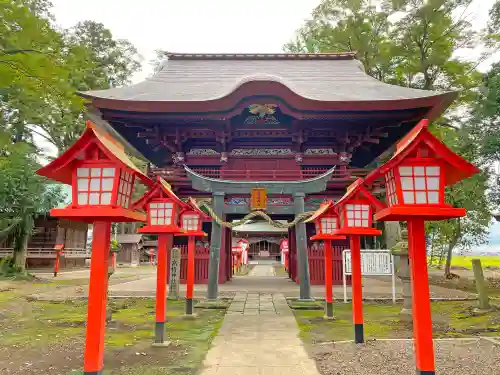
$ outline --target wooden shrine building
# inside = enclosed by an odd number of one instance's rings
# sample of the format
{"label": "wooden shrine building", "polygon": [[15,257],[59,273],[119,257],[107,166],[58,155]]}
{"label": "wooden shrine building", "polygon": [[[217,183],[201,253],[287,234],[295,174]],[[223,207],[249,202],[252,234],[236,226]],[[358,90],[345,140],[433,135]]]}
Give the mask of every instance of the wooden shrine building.
{"label": "wooden shrine building", "polygon": [[[267,188],[271,182],[294,188],[268,190],[266,211],[274,218],[291,221],[298,213],[314,209],[325,199],[338,199],[353,180],[367,174],[365,167],[406,134],[423,118],[433,119],[439,116],[455,98],[456,94],[451,92],[443,93],[396,86],[383,83],[367,75],[353,53],[314,54],[183,54],[169,53],[154,75],[143,82],[127,87],[80,93],[89,100],[89,118],[125,143],[131,152],[138,152],[150,161],[149,175],[159,175],[171,184],[179,198],[188,196],[211,198],[214,211],[228,222],[249,213],[249,193],[256,185]],[[214,224],[209,233],[214,262],[209,273],[209,297],[216,293],[216,279],[223,283],[231,277],[227,259],[231,249],[231,233]],[[290,256],[297,255],[297,267],[301,267],[301,297],[307,297],[308,279],[306,227],[300,223],[290,234]],[[299,189],[304,181],[311,181],[309,191]],[[213,190],[230,186],[215,181],[222,181],[233,186],[226,190]],[[234,188],[239,183],[246,183],[244,188]],[[203,185],[200,179],[208,179],[210,183]]]}

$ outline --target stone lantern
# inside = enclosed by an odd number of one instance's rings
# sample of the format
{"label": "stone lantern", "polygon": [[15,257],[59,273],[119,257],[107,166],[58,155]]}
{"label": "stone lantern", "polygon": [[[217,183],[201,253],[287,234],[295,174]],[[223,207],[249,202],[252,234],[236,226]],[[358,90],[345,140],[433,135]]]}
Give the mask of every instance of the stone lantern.
{"label": "stone lantern", "polygon": [[403,315],[411,315],[412,311],[412,305],[411,282],[409,261],[408,246],[408,232],[406,229],[401,231],[401,239],[391,250],[391,254],[398,258],[398,263],[397,276],[401,279],[402,285],[403,303],[403,307],[400,313]]}

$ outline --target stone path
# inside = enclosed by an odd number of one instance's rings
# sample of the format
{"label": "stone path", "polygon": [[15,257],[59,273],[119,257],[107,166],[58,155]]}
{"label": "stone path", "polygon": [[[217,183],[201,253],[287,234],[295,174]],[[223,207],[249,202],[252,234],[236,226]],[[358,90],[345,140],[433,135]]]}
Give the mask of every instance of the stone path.
{"label": "stone path", "polygon": [[258,264],[254,266],[254,267],[248,274],[249,277],[271,277],[276,276],[274,268],[272,265],[260,264]]}
{"label": "stone path", "polygon": [[214,340],[212,346],[205,359],[203,367],[197,375],[319,375],[314,361],[310,359],[298,336],[299,331],[293,314],[287,304],[283,294],[269,294],[237,293],[226,315],[218,335]]}

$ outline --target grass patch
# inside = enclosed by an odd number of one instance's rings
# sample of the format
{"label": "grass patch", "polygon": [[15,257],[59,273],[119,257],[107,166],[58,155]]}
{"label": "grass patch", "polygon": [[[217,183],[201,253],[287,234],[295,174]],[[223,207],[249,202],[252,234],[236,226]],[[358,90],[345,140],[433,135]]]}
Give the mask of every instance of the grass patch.
{"label": "grass patch", "polygon": [[[481,259],[481,264],[483,268],[489,267],[496,268],[500,268],[500,256],[467,256],[453,255],[451,263],[451,267],[457,267],[461,268],[472,269],[472,259]],[[433,260],[433,265],[439,266],[439,258]]]}
{"label": "grass patch", "polygon": [[245,276],[249,274],[250,272],[255,266],[254,264],[247,264],[249,265],[244,265],[239,268],[234,274],[234,276]]}
{"label": "grass patch", "polygon": [[[150,344],[154,341],[155,303],[153,299],[130,299],[111,300],[108,305],[112,312],[112,320],[107,326],[105,341],[105,374],[153,375],[160,374],[195,374],[220,327],[225,311],[223,305],[218,309],[197,309],[197,320],[183,320],[185,306],[184,301],[167,301],[166,335],[172,343],[168,348],[152,348]],[[13,371],[25,362],[31,362],[39,374],[49,371],[48,366],[53,366],[50,371],[59,370],[59,373],[69,373],[65,368],[72,357],[75,362],[73,368],[82,366],[82,359],[87,304],[86,300],[68,301],[57,303],[42,301],[29,301],[13,291],[5,291],[0,293],[3,302],[0,306],[0,323],[3,328],[0,332],[0,348],[16,354],[19,364],[12,359],[10,365]],[[52,357],[41,361],[47,348],[51,348]],[[82,373],[80,369],[72,372],[74,375]]]}
{"label": "grass patch", "polygon": [[[478,335],[500,335],[500,310],[496,309],[486,312],[476,312],[477,303],[473,301],[453,301],[449,302],[433,302],[431,306],[433,315],[433,330],[435,338],[452,337],[468,337]],[[352,340],[354,336],[352,320],[351,304],[334,303],[335,321],[323,320],[324,310],[310,310],[294,309],[294,313],[300,329],[300,336],[306,343],[311,344],[322,342]],[[400,304],[378,303],[365,303],[363,307],[365,335],[367,339],[376,338],[413,338],[412,323],[405,319],[401,319],[400,312],[402,307]]]}
{"label": "grass patch", "polygon": [[289,306],[293,309],[300,310],[324,310],[324,301],[317,300],[311,301],[303,301],[296,299],[287,299],[287,302]]}
{"label": "grass patch", "polygon": [[285,269],[283,265],[274,265],[273,268],[274,266],[275,275],[279,277],[288,277],[288,273]]}

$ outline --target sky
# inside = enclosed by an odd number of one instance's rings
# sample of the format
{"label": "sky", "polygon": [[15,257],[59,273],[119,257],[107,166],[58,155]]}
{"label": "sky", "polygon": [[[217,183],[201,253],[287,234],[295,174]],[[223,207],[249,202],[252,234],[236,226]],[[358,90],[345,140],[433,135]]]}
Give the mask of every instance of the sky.
{"label": "sky", "polygon": [[[54,5],[52,10],[58,25],[67,29],[80,21],[91,20],[102,22],[113,34],[115,38],[127,39],[135,45],[143,59],[143,69],[132,78],[133,83],[141,81],[151,74],[152,69],[149,62],[155,58],[155,51],[160,49],[171,52],[212,53],[280,53],[283,45],[293,37],[295,32],[310,15],[312,10],[319,4],[321,0],[124,0],[51,0]],[[488,11],[495,0],[475,0],[468,10],[469,18],[474,28],[480,28],[488,20]],[[490,239],[491,246],[481,250],[494,249],[500,252],[500,222],[492,225]],[[500,59],[498,54],[480,66],[484,72],[492,62]]]}

